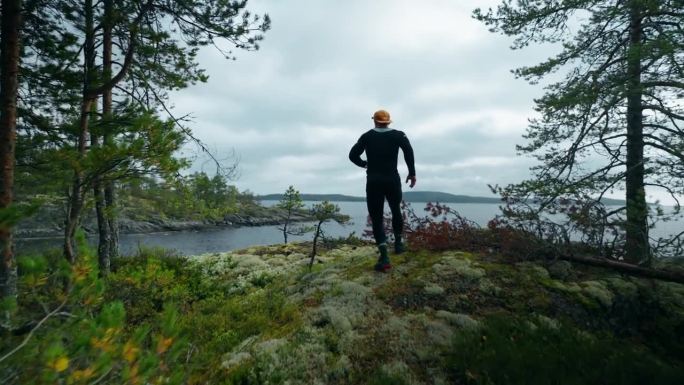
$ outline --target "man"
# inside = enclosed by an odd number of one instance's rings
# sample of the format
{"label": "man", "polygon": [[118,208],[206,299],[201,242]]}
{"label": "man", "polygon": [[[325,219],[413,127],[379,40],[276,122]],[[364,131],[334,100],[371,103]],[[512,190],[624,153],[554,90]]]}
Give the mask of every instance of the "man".
{"label": "man", "polygon": [[[400,208],[402,197],[401,182],[397,167],[398,151],[401,147],[409,172],[406,181],[412,189],[416,182],[413,150],[407,137],[402,131],[392,129],[388,127],[391,122],[389,113],[384,110],[374,112],[373,119],[376,127],[364,133],[352,148],[349,154],[350,160],[358,166],[367,169],[366,197],[368,210],[372,223],[373,234],[380,253],[379,259],[375,266],[376,271],[385,272],[391,269],[383,221],[384,202],[386,198],[392,214],[392,225],[395,238],[395,253],[400,253],[405,250],[402,242],[403,218]],[[361,155],[365,150],[367,161],[361,159]]]}

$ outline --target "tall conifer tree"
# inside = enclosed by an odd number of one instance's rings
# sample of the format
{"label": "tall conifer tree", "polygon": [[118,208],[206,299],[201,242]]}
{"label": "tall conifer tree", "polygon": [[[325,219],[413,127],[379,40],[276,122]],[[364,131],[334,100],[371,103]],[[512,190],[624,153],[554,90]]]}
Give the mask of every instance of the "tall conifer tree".
{"label": "tall conifer tree", "polygon": [[[540,200],[541,208],[550,207],[558,197],[597,200],[613,190],[624,190],[626,204],[617,210],[607,211],[601,220],[624,229],[624,257],[635,264],[649,260],[651,249],[649,238],[649,208],[646,202],[646,187],[662,189],[677,199],[684,191],[684,107],[681,100],[684,90],[684,0],[506,0],[494,10],[475,10],[475,17],[490,26],[491,30],[515,37],[514,50],[536,43],[556,43],[561,46],[560,53],[537,65],[516,69],[515,74],[534,83],[553,73],[565,72],[564,79],[546,86],[546,95],[535,101],[540,118],[531,121],[526,135],[527,143],[517,148],[521,153],[535,155],[542,163],[534,168],[534,179],[498,190],[505,195],[518,197],[533,196]],[[670,239],[669,246],[677,243]]]}
{"label": "tall conifer tree", "polygon": [[[18,79],[19,74],[22,4],[22,0],[2,0],[1,5],[2,14],[0,18],[2,23],[0,34],[0,169],[0,209],[6,213],[11,207],[13,200],[16,135]],[[0,223],[0,298],[12,297],[16,295],[16,264],[13,245],[11,223]],[[3,215],[2,219],[6,219],[7,215]]]}

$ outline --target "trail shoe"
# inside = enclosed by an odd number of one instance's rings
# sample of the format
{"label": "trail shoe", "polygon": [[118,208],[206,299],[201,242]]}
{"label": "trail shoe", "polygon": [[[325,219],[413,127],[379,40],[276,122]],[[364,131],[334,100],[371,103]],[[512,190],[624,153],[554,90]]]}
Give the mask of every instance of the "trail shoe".
{"label": "trail shoe", "polygon": [[384,243],[377,246],[380,253],[380,257],[374,267],[374,270],[380,272],[386,272],[392,268],[389,258],[388,253],[387,244]]}
{"label": "trail shoe", "polygon": [[395,236],[395,240],[394,247],[395,254],[400,254],[405,252],[406,250],[406,248],[400,236]]}

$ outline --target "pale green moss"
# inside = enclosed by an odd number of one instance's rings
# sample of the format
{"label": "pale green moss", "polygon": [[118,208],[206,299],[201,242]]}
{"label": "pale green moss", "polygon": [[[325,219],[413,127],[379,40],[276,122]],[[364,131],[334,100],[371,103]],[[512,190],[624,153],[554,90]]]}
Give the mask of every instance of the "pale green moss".
{"label": "pale green moss", "polygon": [[433,296],[438,296],[444,294],[445,290],[444,288],[436,284],[432,283],[427,285],[426,285],[423,290],[426,295]]}
{"label": "pale green moss", "polygon": [[227,369],[231,369],[238,366],[242,365],[249,361],[253,358],[251,354],[247,352],[239,352],[231,356],[227,361],[223,362],[222,366]]}
{"label": "pale green moss", "polygon": [[563,280],[568,279],[572,275],[573,271],[573,267],[571,263],[563,260],[559,260],[552,263],[548,268],[549,273],[552,278]]}
{"label": "pale green moss", "polygon": [[453,329],[449,327],[443,322],[439,320],[428,320],[425,325],[425,331],[430,343],[436,346],[447,346],[450,344],[453,334]]}
{"label": "pale green moss", "polygon": [[486,274],[484,269],[477,267],[468,259],[464,259],[451,255],[447,255],[440,260],[440,262],[433,265],[433,272],[439,276],[446,276],[455,273],[469,280],[477,280],[481,278]]}
{"label": "pale green moss", "polygon": [[381,367],[381,371],[387,378],[396,379],[391,383],[397,383],[414,384],[415,382],[414,376],[409,367],[406,363],[402,361],[396,360],[385,364]]}
{"label": "pale green moss", "polygon": [[684,285],[678,283],[670,282],[657,282],[656,285],[658,293],[658,296],[662,299],[664,303],[671,305],[669,306],[677,307],[681,310],[684,310]]}
{"label": "pale green moss", "polygon": [[406,318],[397,316],[392,314],[389,318],[387,318],[382,327],[383,333],[388,336],[395,336],[401,346],[407,345],[411,337],[411,325]]}
{"label": "pale green moss", "polygon": [[472,253],[461,251],[446,251],[442,253],[442,256],[447,257],[454,257],[460,259],[474,260],[474,256]]}
{"label": "pale green moss", "polygon": [[608,286],[614,293],[627,298],[636,298],[638,295],[639,289],[637,285],[630,281],[626,279],[618,277],[605,278],[604,280],[608,285]]}
{"label": "pale green moss", "polygon": [[287,343],[287,340],[283,338],[279,338],[275,339],[270,339],[256,344],[254,349],[258,351],[268,353],[272,353]]}
{"label": "pale green moss", "polygon": [[456,313],[449,312],[444,310],[440,310],[435,313],[435,317],[442,319],[448,322],[452,325],[457,326],[464,329],[473,329],[479,327],[479,322],[470,316],[466,314]]}
{"label": "pale green moss", "polygon": [[546,282],[545,281],[545,285],[551,288],[561,291],[569,293],[579,293],[583,290],[577,283],[573,282],[566,283],[556,280],[550,280]]}
{"label": "pale green moss", "polygon": [[499,297],[502,293],[502,289],[491,281],[487,279],[484,278],[480,280],[478,288],[484,294],[490,295]]}
{"label": "pale green moss", "polygon": [[560,328],[560,324],[558,320],[547,317],[543,315],[537,315],[537,319],[538,323],[552,329],[558,329]]}
{"label": "pale green moss", "polygon": [[337,308],[330,306],[325,306],[315,310],[312,314],[313,324],[320,325],[330,324],[336,332],[340,333],[340,334],[351,330],[352,326],[348,318]]}
{"label": "pale green moss", "polygon": [[538,279],[545,280],[550,279],[549,271],[545,268],[536,263],[530,262],[522,262],[515,265],[522,271],[522,272],[532,276]]}
{"label": "pale green moss", "polygon": [[611,307],[613,300],[614,296],[612,292],[606,287],[605,283],[598,281],[586,281],[579,284],[582,288],[582,293],[595,300],[605,307]]}
{"label": "pale green moss", "polygon": [[412,314],[408,314],[404,317],[410,324],[423,327],[422,326],[426,325],[429,320],[428,316],[426,314],[422,313],[410,313]]}

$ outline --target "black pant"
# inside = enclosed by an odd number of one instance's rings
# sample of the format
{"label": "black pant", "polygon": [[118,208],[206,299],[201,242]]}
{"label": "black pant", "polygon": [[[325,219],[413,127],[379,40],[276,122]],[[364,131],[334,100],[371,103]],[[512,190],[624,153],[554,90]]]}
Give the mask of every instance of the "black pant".
{"label": "black pant", "polygon": [[372,223],[372,228],[374,237],[377,244],[386,243],[386,238],[383,221],[384,207],[384,200],[387,199],[392,215],[392,224],[394,235],[401,234],[403,229],[403,218],[400,207],[402,199],[401,181],[399,175],[367,175],[366,196],[368,210]]}

